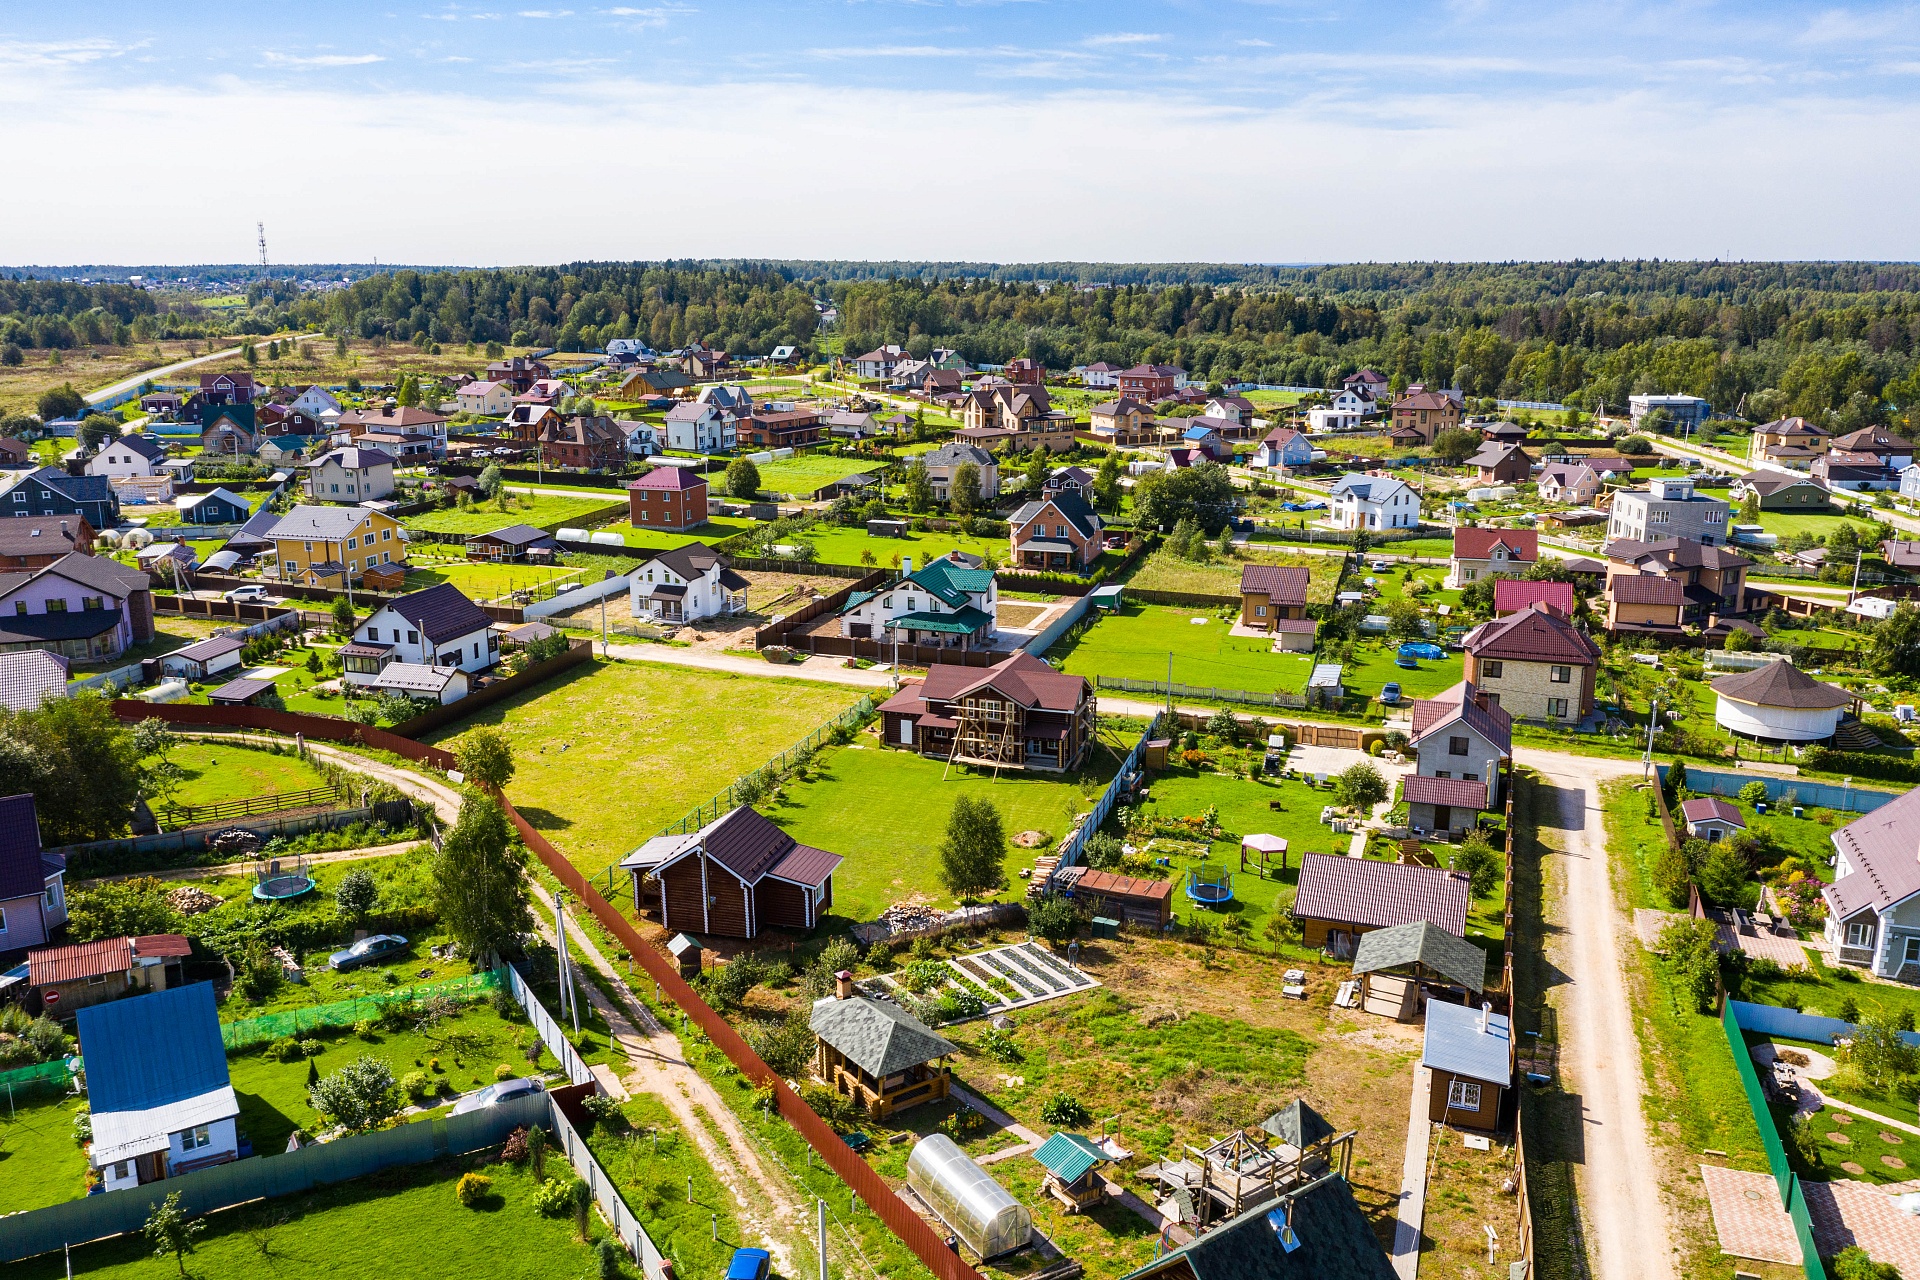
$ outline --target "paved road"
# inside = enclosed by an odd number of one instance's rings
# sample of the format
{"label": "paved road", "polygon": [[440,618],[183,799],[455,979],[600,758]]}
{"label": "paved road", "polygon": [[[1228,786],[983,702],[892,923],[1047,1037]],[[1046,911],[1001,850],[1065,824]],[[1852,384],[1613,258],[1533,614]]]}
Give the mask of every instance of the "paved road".
{"label": "paved road", "polygon": [[1594,1280],[1673,1280],[1671,1227],[1649,1156],[1652,1146],[1643,1103],[1644,1080],[1634,1017],[1623,972],[1623,939],[1628,938],[1628,920],[1614,896],[1598,786],[1605,779],[1640,772],[1634,763],[1518,748],[1516,762],[1539,771],[1549,789],[1539,825],[1545,881],[1559,890],[1551,895],[1549,960],[1562,977],[1552,995],[1561,1031],[1560,1063],[1566,1090],[1581,1102],[1583,1129],[1573,1146],[1581,1154],[1575,1176],[1582,1231]]}
{"label": "paved road", "polygon": [[[92,392],[86,393],[84,398],[90,404],[95,404],[126,391],[135,389],[148,379],[158,379],[182,370],[223,358],[239,355],[242,349],[236,346],[220,351],[151,369]],[[304,334],[276,340],[285,341],[298,341],[320,336],[315,334]]]}

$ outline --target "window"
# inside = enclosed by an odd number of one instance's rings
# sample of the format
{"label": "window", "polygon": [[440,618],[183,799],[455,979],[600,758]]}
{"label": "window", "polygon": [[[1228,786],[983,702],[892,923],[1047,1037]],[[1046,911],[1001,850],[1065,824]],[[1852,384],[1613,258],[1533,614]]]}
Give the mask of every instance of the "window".
{"label": "window", "polygon": [[[411,629],[407,631],[407,643],[418,643],[418,632]],[[398,633],[396,628],[396,640]]]}
{"label": "window", "polygon": [[29,609],[28,602],[24,600],[17,600],[15,603],[15,612],[18,616],[27,614]]}
{"label": "window", "polygon": [[1266,617],[1268,613],[1268,607],[1264,605],[1255,606],[1255,617]]}
{"label": "window", "polygon": [[356,539],[350,537],[346,542],[346,548],[349,550],[356,549],[358,544]]}
{"label": "window", "polygon": [[1463,780],[1472,781],[1480,781],[1478,773],[1467,772],[1462,774]]}
{"label": "window", "polygon": [[182,1148],[186,1151],[191,1151],[208,1147],[211,1143],[210,1128],[206,1125],[200,1125],[184,1132],[180,1135]]}
{"label": "window", "polygon": [[1548,716],[1556,718],[1565,718],[1568,714],[1568,699],[1548,699]]}
{"label": "window", "polygon": [[390,541],[392,536],[392,529],[382,529],[381,534],[381,541]]}
{"label": "window", "polygon": [[1485,679],[1496,679],[1501,678],[1503,671],[1503,662],[1498,660],[1483,661],[1479,666],[1481,676]]}
{"label": "window", "polygon": [[46,601],[45,606],[45,613],[67,613],[67,601],[63,598],[54,598]]}
{"label": "window", "polygon": [[1570,666],[1556,665],[1550,668],[1550,683],[1570,683]]}
{"label": "window", "polygon": [[0,935],[4,935],[7,931],[7,922],[4,908],[0,908]]}
{"label": "window", "polygon": [[1448,742],[1448,754],[1452,756],[1466,756],[1469,751],[1469,742],[1465,736],[1450,736]]}
{"label": "window", "polygon": [[1451,778],[1452,774],[1451,771],[1443,770],[1436,770],[1433,776],[1440,778]]}
{"label": "window", "polygon": [[1905,938],[1903,957],[1903,964],[1920,964],[1920,937],[1910,937]]}
{"label": "window", "polygon": [[1448,1108],[1478,1113],[1481,1105],[1481,1083],[1455,1079],[1449,1084]]}

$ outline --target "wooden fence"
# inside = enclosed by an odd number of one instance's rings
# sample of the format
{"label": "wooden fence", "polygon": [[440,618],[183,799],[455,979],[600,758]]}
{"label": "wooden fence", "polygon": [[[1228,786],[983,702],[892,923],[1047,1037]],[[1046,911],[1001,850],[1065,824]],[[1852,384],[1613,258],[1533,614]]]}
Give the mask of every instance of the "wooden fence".
{"label": "wooden fence", "polygon": [[290,792],[268,793],[199,805],[164,804],[162,813],[171,825],[191,825],[302,808],[328,807],[344,803],[347,797],[345,788],[337,785]]}

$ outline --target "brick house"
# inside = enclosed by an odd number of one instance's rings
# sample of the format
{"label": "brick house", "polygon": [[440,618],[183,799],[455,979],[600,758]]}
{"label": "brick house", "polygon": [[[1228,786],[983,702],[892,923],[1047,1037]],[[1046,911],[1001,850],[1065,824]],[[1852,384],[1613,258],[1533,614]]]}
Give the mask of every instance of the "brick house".
{"label": "brick house", "polygon": [[1114,379],[1121,394],[1151,404],[1170,398],[1176,389],[1186,384],[1186,371],[1172,366],[1142,363],[1121,371]]}
{"label": "brick house", "polygon": [[753,445],[763,449],[790,448],[817,442],[824,437],[824,421],[821,412],[811,410],[758,410],[738,423],[737,438],[740,445]]}
{"label": "brick house", "polygon": [[230,405],[251,404],[257,392],[254,376],[249,372],[224,372],[199,375],[199,401],[205,405]]}
{"label": "brick house", "polygon": [[832,876],[843,860],[840,856],[799,843],[754,809],[741,805],[699,831],[650,839],[620,864],[635,877],[636,895],[643,875],[659,885],[662,928],[751,941],[769,927],[811,931],[832,905]]}
{"label": "brick house", "polygon": [[542,432],[540,443],[542,461],[546,466],[585,469],[616,469],[624,465],[626,457],[626,438],[609,417],[576,417],[557,421],[549,420]]}
{"label": "brick house", "polygon": [[1392,405],[1392,437],[1396,443],[1413,443],[1429,446],[1440,432],[1458,426],[1461,421],[1461,405],[1445,392],[1410,389],[1408,394]]}
{"label": "brick house", "polygon": [[1077,769],[1095,739],[1095,703],[1091,683],[1083,677],[1059,672],[1031,654],[1020,652],[987,669],[940,663],[932,664],[924,680],[907,682],[881,706],[883,744],[910,749],[931,757],[997,768],[1057,772]]}
{"label": "brick house", "polygon": [[647,527],[677,532],[687,530],[706,522],[708,515],[708,485],[706,479],[691,468],[663,466],[655,468],[626,486],[629,495],[630,523],[637,528]]}
{"label": "brick house", "polygon": [[1545,603],[1537,602],[1526,610],[1479,625],[1464,638],[1466,678],[1512,718],[1569,724],[1581,721],[1593,711],[1600,648],[1571,621],[1554,613]]}
{"label": "brick house", "polygon": [[504,382],[517,394],[526,390],[536,381],[551,376],[551,369],[539,360],[517,356],[491,363],[487,366],[486,377],[490,380]]}
{"label": "brick house", "polygon": [[1312,651],[1317,624],[1306,613],[1310,573],[1305,567],[1250,564],[1243,566],[1240,587],[1242,607],[1240,625],[1274,634],[1280,647],[1294,651]]}
{"label": "brick house", "polygon": [[1153,442],[1159,435],[1150,407],[1130,397],[1123,396],[1093,406],[1090,412],[1089,430],[1091,434],[1114,445],[1127,446]]}
{"label": "brick house", "polygon": [[1014,566],[1025,569],[1088,572],[1102,550],[1101,519],[1077,494],[1068,492],[1025,503],[1009,519],[1011,549]]}
{"label": "brick house", "polygon": [[1681,622],[1708,625],[1716,619],[1746,613],[1745,576],[1754,562],[1729,548],[1710,546],[1690,538],[1669,538],[1646,543],[1623,538],[1607,543],[1607,585],[1610,597],[1618,580],[1635,576],[1658,576],[1679,584],[1685,600]]}
{"label": "brick house", "polygon": [[1684,587],[1678,582],[1664,577],[1634,573],[1608,577],[1606,593],[1606,629],[1610,634],[1633,633],[1676,636],[1682,635],[1682,620],[1687,601]]}
{"label": "brick house", "polygon": [[1458,527],[1453,532],[1453,543],[1448,586],[1457,589],[1485,577],[1506,575],[1521,576],[1538,563],[1538,535],[1537,531]]}

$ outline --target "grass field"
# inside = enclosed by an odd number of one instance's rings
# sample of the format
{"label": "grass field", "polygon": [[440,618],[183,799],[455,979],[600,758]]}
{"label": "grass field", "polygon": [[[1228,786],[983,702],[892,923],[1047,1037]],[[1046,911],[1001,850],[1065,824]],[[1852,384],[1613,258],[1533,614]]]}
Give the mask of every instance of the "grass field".
{"label": "grass field", "polygon": [[1183,559],[1162,548],[1146,559],[1130,578],[1127,585],[1136,589],[1211,595],[1238,598],[1242,569],[1249,564],[1296,566],[1308,568],[1311,578],[1307,596],[1310,604],[1329,604],[1333,599],[1343,563],[1340,557],[1273,551],[1263,548],[1228,558],[1216,557],[1203,563]]}
{"label": "grass field", "polygon": [[689,530],[674,532],[653,528],[638,528],[626,522],[598,527],[595,532],[620,534],[626,545],[634,547],[672,549],[694,542],[709,544],[718,543],[755,527],[757,523],[751,519],[728,517],[713,517],[704,523]]}
{"label": "grass field", "polygon": [[[1871,528],[1870,522],[1839,513],[1823,514],[1806,514],[1762,511],[1757,521],[1766,532],[1776,534],[1783,542],[1797,534],[1806,533],[1822,541],[1844,523],[1850,523],[1863,532]],[[1735,517],[1742,523],[1753,523],[1742,517]]]}
{"label": "grass field", "polygon": [[170,760],[181,768],[186,777],[173,799],[181,805],[199,805],[265,794],[300,791],[325,785],[323,776],[310,764],[296,756],[196,740],[183,742],[171,753]]}
{"label": "grass field", "polygon": [[519,811],[587,874],[597,873],[744,773],[761,766],[856,701],[856,690],[801,681],[781,681],[654,665],[598,662],[581,666],[533,690],[490,707],[427,741],[441,743],[478,724],[502,725],[515,742],[517,771],[507,790]]}
{"label": "grass field", "polygon": [[[227,1280],[262,1280],[297,1275],[362,1275],[404,1280],[455,1275],[510,1277],[514,1280],[575,1280],[592,1267],[592,1247],[575,1239],[572,1217],[544,1218],[533,1207],[536,1184],[527,1169],[475,1156],[387,1170],[377,1174],[211,1215],[194,1253],[185,1260],[189,1275]],[[150,1244],[138,1233],[73,1249],[73,1273],[116,1280],[140,1280],[175,1275],[172,1258],[156,1259]],[[454,1183],[472,1167],[493,1178],[492,1196],[475,1209],[460,1208],[455,1199]],[[54,1280],[66,1274],[63,1256],[57,1252],[11,1266],[10,1273],[26,1280]],[[261,1228],[288,1214],[285,1224],[272,1227],[263,1252]],[[605,1229],[593,1218],[589,1234],[598,1239]],[[549,1175],[559,1161],[549,1153]]]}
{"label": "grass field", "polygon": [[486,600],[510,594],[513,590],[537,587],[562,580],[585,581],[588,576],[580,570],[566,567],[453,560],[418,559],[410,556],[411,569],[406,577],[405,590],[415,591],[450,582],[474,600]]}
{"label": "grass field", "polygon": [[466,510],[451,509],[425,513],[405,519],[407,527],[430,532],[469,534],[485,533],[516,524],[525,524],[542,527],[578,522],[592,513],[612,507],[625,508],[624,500],[616,494],[601,498],[562,498],[540,495],[529,498],[522,494],[507,511],[496,510],[492,504],[478,504]]}
{"label": "grass field", "polygon": [[[619,1106],[628,1126],[617,1132],[605,1124],[596,1124],[585,1134],[587,1144],[663,1254],[674,1259],[677,1274],[691,1277],[723,1275],[734,1248],[759,1242],[744,1239],[732,1209],[734,1201],[660,1099],[641,1092]],[[689,1203],[686,1189],[691,1176],[694,1195]]]}
{"label": "grass field", "polygon": [[990,558],[1003,565],[1011,557],[1007,538],[980,538],[957,532],[909,532],[902,538],[868,536],[863,527],[849,527],[816,525],[802,536],[815,547],[818,559],[823,562],[852,565],[863,564],[862,552],[870,553],[878,567],[895,567],[899,557],[911,556],[918,567],[953,550]]}
{"label": "grass field", "polygon": [[74,1139],[73,1118],[84,1104],[51,1090],[38,1090],[17,1098],[10,1114],[0,1108],[0,1202],[10,1212],[37,1209],[85,1195],[88,1157]]}
{"label": "grass field", "polygon": [[[159,343],[125,347],[95,346],[57,352],[59,364],[51,362],[56,353],[46,349],[24,350],[22,365],[0,367],[0,417],[21,412],[35,412],[39,395],[70,382],[78,392],[85,394],[153,368],[192,357],[199,343],[173,338]],[[190,378],[199,368],[183,372]],[[63,449],[72,447],[71,440],[62,444]]]}
{"label": "grass field", "polygon": [[1007,838],[1035,829],[1051,837],[1046,849],[1028,849],[1010,844],[1006,860],[1008,890],[1000,897],[1024,895],[1025,885],[1015,874],[1066,834],[1071,815],[1091,808],[1136,735],[1109,729],[1101,740],[1117,750],[1095,749],[1090,765],[1078,775],[1005,772],[998,778],[957,765],[949,773],[944,763],[908,751],[880,749],[871,736],[823,755],[807,781],[786,784],[777,803],[760,807],[799,841],[843,855],[847,860],[835,875],[833,915],[853,921],[869,920],[894,901],[917,899],[950,905],[954,901],[940,883],[938,851],[954,801],[962,794],[987,798],[1001,810]]}
{"label": "grass field", "polygon": [[1131,604],[1104,616],[1077,639],[1051,653],[1063,670],[1091,678],[1096,675],[1145,680],[1167,681],[1171,654],[1171,678],[1175,683],[1258,692],[1301,692],[1311,671],[1312,659],[1308,654],[1273,653],[1271,639],[1235,637],[1229,634],[1235,610]]}
{"label": "grass field", "polygon": [[1342,679],[1347,692],[1377,697],[1385,683],[1398,682],[1404,698],[1429,698],[1459,683],[1464,677],[1464,654],[1451,653],[1439,660],[1419,660],[1414,670],[1396,666],[1397,643],[1381,640],[1369,640],[1353,644],[1350,658],[1344,664]]}
{"label": "grass field", "polygon": [[761,479],[761,488],[765,493],[784,494],[796,498],[809,498],[816,490],[849,476],[874,470],[884,464],[876,460],[820,454],[812,454],[779,459],[756,465]]}

